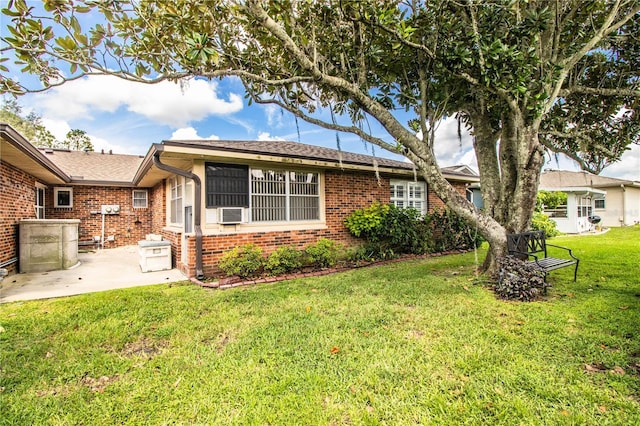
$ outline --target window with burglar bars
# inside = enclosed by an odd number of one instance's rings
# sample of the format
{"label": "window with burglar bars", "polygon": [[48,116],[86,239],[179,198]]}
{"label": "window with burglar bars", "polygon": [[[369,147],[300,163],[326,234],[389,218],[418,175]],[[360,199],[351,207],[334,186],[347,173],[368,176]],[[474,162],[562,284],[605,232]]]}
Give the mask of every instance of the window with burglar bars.
{"label": "window with burglar bars", "polygon": [[391,180],[391,187],[390,202],[399,208],[414,208],[423,214],[426,213],[427,208],[426,191],[426,184],[422,182]]}
{"label": "window with burglar bars", "polygon": [[319,220],[320,216],[319,173],[311,173],[279,170],[251,169],[251,222],[298,221]]}
{"label": "window with burglar bars", "polygon": [[248,166],[210,163],[206,163],[206,208],[229,207],[249,207],[248,172]]}

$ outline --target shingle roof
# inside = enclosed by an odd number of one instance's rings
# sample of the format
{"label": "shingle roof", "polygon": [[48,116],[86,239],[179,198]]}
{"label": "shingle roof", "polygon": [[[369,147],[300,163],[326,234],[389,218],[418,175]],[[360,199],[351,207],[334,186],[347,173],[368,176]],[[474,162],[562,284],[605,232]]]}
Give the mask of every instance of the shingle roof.
{"label": "shingle roof", "polygon": [[[274,155],[291,158],[325,161],[335,163],[342,161],[342,163],[367,166],[372,166],[375,162],[378,166],[398,169],[413,170],[415,165],[407,161],[402,161],[343,151],[319,146],[287,141],[241,141],[219,140],[171,140],[162,142],[166,145],[172,145],[187,146],[260,155]],[[441,169],[444,173],[466,177],[478,177],[474,172],[465,166],[456,166]]]}
{"label": "shingle roof", "polygon": [[550,189],[555,188],[588,187],[596,188],[603,187],[620,186],[621,184],[630,185],[638,184],[638,182],[606,177],[593,174],[583,171],[573,172],[575,171],[551,170],[546,170],[541,174],[540,181],[540,188]]}
{"label": "shingle roof", "polygon": [[69,175],[74,183],[80,183],[83,181],[92,181],[128,184],[132,182],[134,176],[143,158],[139,156],[135,155],[112,154],[108,153],[75,151],[40,148],[45,156],[49,159],[68,175]]}

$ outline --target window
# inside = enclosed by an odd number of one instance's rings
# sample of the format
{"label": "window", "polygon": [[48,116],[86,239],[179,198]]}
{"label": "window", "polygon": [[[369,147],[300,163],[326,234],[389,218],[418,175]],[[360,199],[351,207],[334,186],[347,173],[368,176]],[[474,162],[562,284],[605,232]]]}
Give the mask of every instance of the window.
{"label": "window", "polygon": [[595,199],[594,201],[594,205],[595,209],[604,209],[606,208],[605,199]]}
{"label": "window", "polygon": [[229,207],[249,207],[249,191],[248,166],[211,163],[206,163],[206,208]]}
{"label": "window", "polygon": [[73,204],[73,192],[72,188],[68,188],[56,187],[54,190],[54,207],[59,208],[72,208]]}
{"label": "window", "polygon": [[592,213],[591,198],[587,197],[580,197],[578,200],[577,213],[578,218],[582,217],[588,217],[592,215]]}
{"label": "window", "polygon": [[35,214],[37,219],[45,219],[45,187],[37,185],[35,189]]}
{"label": "window", "polygon": [[390,202],[399,208],[414,208],[423,214],[427,212],[426,189],[426,184],[422,182],[391,180],[391,189]]}
{"label": "window", "polygon": [[182,177],[175,177],[170,179],[170,223],[177,224],[182,224],[183,222],[182,218],[183,210],[182,203],[183,199],[182,188]]}
{"label": "window", "polygon": [[293,171],[258,169],[251,169],[251,222],[299,221],[320,220],[319,173],[313,173]]}
{"label": "window", "polygon": [[147,208],[148,206],[148,191],[146,190],[133,190],[133,207],[136,208]]}

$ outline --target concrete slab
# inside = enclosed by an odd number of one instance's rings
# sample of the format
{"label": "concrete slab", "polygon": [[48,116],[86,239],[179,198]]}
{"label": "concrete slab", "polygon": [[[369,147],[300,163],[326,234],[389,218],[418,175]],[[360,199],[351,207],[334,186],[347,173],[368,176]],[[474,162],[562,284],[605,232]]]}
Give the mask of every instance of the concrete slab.
{"label": "concrete slab", "polygon": [[60,297],[116,289],[180,281],[188,279],[177,269],[142,273],[140,268],[137,246],[127,246],[118,248],[79,253],[79,265],[66,270],[36,273],[16,274],[4,278],[0,285],[0,303]]}

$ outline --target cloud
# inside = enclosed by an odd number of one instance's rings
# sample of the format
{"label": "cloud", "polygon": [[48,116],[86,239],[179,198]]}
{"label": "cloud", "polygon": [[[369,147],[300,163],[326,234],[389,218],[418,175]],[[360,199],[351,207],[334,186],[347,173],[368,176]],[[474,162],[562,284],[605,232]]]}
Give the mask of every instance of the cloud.
{"label": "cloud", "polygon": [[169,139],[172,140],[201,140],[205,139],[210,140],[220,140],[219,136],[213,134],[206,138],[199,135],[197,130],[192,127],[187,127],[185,128],[181,128],[174,131]]}
{"label": "cloud", "polygon": [[277,136],[272,136],[267,132],[260,132],[258,135],[258,140],[261,141],[284,141],[285,139],[281,137]]}
{"label": "cloud", "polygon": [[217,91],[218,83],[199,79],[191,80],[181,85],[167,81],[149,85],[131,82],[112,76],[90,76],[52,89],[43,95],[38,106],[44,115],[52,119],[67,120],[92,118],[94,112],[108,112],[113,113],[122,108],[148,118],[160,124],[177,128],[186,126],[192,122],[202,120],[211,115],[228,115],[240,111],[243,107],[242,96],[230,92],[227,100],[219,99]]}
{"label": "cloud", "polygon": [[279,106],[271,104],[263,106],[264,111],[267,119],[267,123],[270,128],[279,128],[283,126],[283,110]]}
{"label": "cloud", "polygon": [[629,149],[624,153],[620,161],[606,168],[601,174],[605,176],[618,178],[628,180],[640,181],[640,145],[632,144]]}

